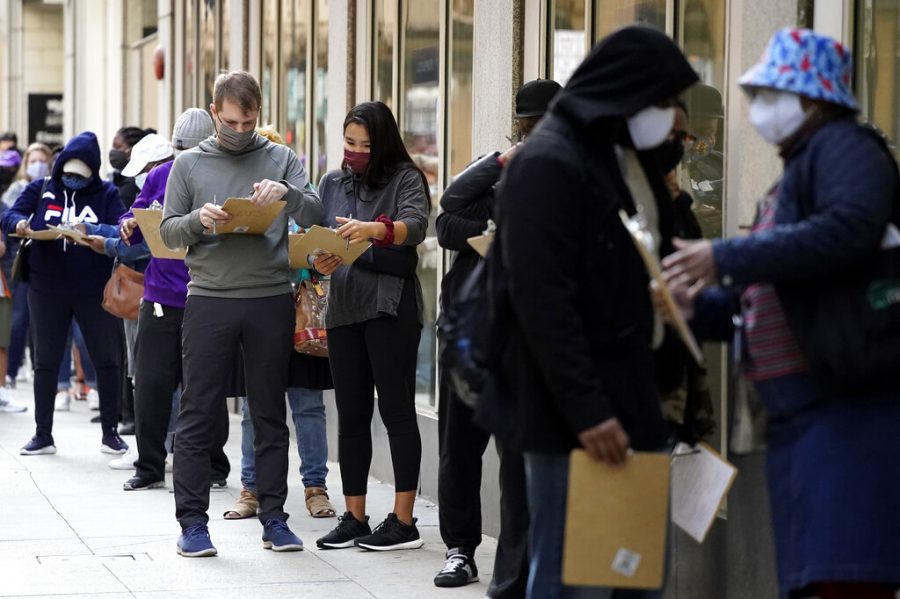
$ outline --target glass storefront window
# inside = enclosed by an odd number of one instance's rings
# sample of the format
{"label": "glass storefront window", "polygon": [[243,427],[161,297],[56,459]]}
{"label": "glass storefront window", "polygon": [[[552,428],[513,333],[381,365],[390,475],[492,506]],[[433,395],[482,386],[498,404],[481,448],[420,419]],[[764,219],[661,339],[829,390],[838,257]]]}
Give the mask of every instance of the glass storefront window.
{"label": "glass storefront window", "polygon": [[283,0],[281,16],[282,31],[281,36],[281,66],[282,70],[281,81],[284,87],[282,92],[284,125],[280,129],[288,146],[294,149],[304,166],[309,166],[306,154],[307,66],[307,58],[310,5],[310,0]]}
{"label": "glass storefront window", "polygon": [[463,170],[472,158],[472,113],[473,101],[472,80],[474,55],[473,44],[474,0],[452,0],[449,37],[450,43],[449,54],[448,109],[445,116],[448,146],[450,176],[454,176]]}
{"label": "glass storefront window", "polygon": [[262,7],[262,54],[261,77],[262,106],[260,123],[277,125],[278,112],[277,108],[278,96],[278,41],[279,5],[278,0],[263,0]]}
{"label": "glass storefront window", "polygon": [[638,24],[652,27],[666,31],[666,0],[596,0],[595,5],[594,19],[596,30],[596,40],[598,41],[615,30],[624,26]]}
{"label": "glass storefront window", "polygon": [[689,112],[690,130],[697,140],[687,152],[683,164],[681,180],[683,188],[689,190],[694,199],[693,207],[705,236],[709,238],[721,237],[723,229],[724,155],[724,107],[722,91],[725,87],[724,75],[725,39],[725,3],[721,0],[690,0],[681,5],[677,21],[679,25],[679,42],[685,54],[702,81],[686,92],[685,101]]}
{"label": "glass storefront window", "polygon": [[561,0],[551,3],[553,26],[551,30],[552,37],[551,44],[552,51],[549,76],[562,85],[566,83],[586,54],[588,32],[586,28],[586,0]]}
{"label": "glass storefront window", "polygon": [[220,6],[220,43],[221,47],[220,52],[220,69],[230,70],[230,8],[231,0],[219,0]]}
{"label": "glass storefront window", "polygon": [[900,4],[894,0],[860,0],[856,8],[856,90],[863,119],[876,125],[889,137],[896,157],[897,153],[896,145],[900,135],[900,63]]}
{"label": "glass storefront window", "polygon": [[216,45],[217,35],[216,0],[204,0],[201,4],[200,21],[200,62],[201,74],[200,81],[202,86],[198,99],[202,102],[201,106],[208,106],[212,101],[213,85],[218,72],[217,64]]}
{"label": "glass storefront window", "polygon": [[316,0],[315,21],[315,39],[313,97],[314,116],[313,121],[313,155],[315,159],[310,161],[309,167],[311,179],[316,185],[319,180],[327,171],[327,135],[326,131],[327,103],[326,91],[328,66],[328,35],[329,15],[328,0]]}
{"label": "glass storefront window", "polygon": [[[197,51],[196,34],[197,30],[196,23],[196,0],[185,0],[184,5],[184,52],[183,75],[184,88],[183,95],[184,108],[198,106],[196,95],[196,77]],[[201,107],[206,108],[206,104]]]}
{"label": "glass storefront window", "polygon": [[419,0],[404,3],[404,22],[401,64],[401,95],[400,126],[405,144],[413,160],[425,173],[429,184],[432,203],[428,229],[425,242],[419,246],[419,260],[418,275],[422,285],[425,303],[424,318],[417,371],[416,392],[420,402],[434,406],[436,391],[436,340],[434,330],[437,313],[439,254],[434,223],[437,215],[439,163],[438,150],[438,110],[440,99],[440,18],[441,0]]}
{"label": "glass storefront window", "polygon": [[372,72],[372,98],[383,102],[395,111],[395,106],[393,98],[394,56],[395,33],[397,29],[397,19],[398,11],[397,0],[374,0],[374,42]]}

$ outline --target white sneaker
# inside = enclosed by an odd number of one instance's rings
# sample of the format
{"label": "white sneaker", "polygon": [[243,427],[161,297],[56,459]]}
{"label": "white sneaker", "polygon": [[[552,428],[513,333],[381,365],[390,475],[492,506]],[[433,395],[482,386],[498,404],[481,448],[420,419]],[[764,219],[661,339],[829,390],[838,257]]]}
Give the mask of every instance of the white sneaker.
{"label": "white sneaker", "polygon": [[5,388],[0,388],[0,412],[9,413],[15,413],[27,411],[27,406],[18,403],[12,400],[9,390]]}
{"label": "white sneaker", "polygon": [[99,411],[100,407],[99,393],[93,388],[89,388],[87,395],[88,409],[94,411]]}
{"label": "white sneaker", "polygon": [[69,390],[61,390],[57,392],[55,400],[55,411],[70,411],[70,406],[71,398]]}
{"label": "white sneaker", "polygon": [[137,449],[132,447],[129,447],[128,451],[120,457],[111,460],[108,465],[111,469],[120,470],[135,470],[134,462],[136,462],[139,456]]}

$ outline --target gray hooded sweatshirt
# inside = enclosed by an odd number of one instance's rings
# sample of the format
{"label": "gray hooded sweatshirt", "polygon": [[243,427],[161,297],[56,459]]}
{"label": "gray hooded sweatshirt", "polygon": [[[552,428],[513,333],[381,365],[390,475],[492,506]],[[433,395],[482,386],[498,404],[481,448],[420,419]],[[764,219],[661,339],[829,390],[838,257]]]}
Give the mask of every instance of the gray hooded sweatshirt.
{"label": "gray hooded sweatshirt", "polygon": [[[291,271],[288,259],[288,216],[304,227],[319,223],[324,215],[321,200],[309,184],[308,175],[294,152],[289,148],[257,136],[246,150],[236,153],[221,150],[214,135],[195,148],[182,152],[176,159],[167,183],[161,233],[162,240],[169,248],[188,247],[185,262],[192,278],[188,286],[188,295],[228,298],[263,298],[290,292]],[[287,186],[286,206],[264,235],[216,235],[204,228],[200,221],[200,208],[206,203],[216,200],[221,206],[228,197],[247,197],[253,192],[253,184],[264,179],[278,181]]]}

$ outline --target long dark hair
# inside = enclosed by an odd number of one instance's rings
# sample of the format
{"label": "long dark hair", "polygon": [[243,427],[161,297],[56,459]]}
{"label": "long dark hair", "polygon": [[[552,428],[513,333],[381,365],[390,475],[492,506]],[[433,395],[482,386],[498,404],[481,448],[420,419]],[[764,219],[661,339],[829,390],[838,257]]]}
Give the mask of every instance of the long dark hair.
{"label": "long dark hair", "polygon": [[421,176],[426,193],[430,196],[428,183],[423,171],[416,166],[403,143],[395,118],[389,107],[379,101],[361,103],[350,110],[345,119],[343,127],[344,132],[349,124],[354,123],[364,126],[369,134],[371,154],[368,165],[362,176],[362,184],[369,189],[379,189],[385,187],[398,171],[408,168],[417,171]]}

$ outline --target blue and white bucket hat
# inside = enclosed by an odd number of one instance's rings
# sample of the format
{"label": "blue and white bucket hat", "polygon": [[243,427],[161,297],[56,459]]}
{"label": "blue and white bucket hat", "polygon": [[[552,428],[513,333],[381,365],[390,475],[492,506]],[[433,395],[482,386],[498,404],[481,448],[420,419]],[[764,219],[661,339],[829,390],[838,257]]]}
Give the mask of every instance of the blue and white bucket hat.
{"label": "blue and white bucket hat", "polygon": [[807,29],[785,28],[775,33],[759,62],[745,73],[738,82],[745,88],[769,88],[794,93],[811,99],[824,101],[858,111],[857,102],[851,89],[853,66],[851,52],[836,40]]}

